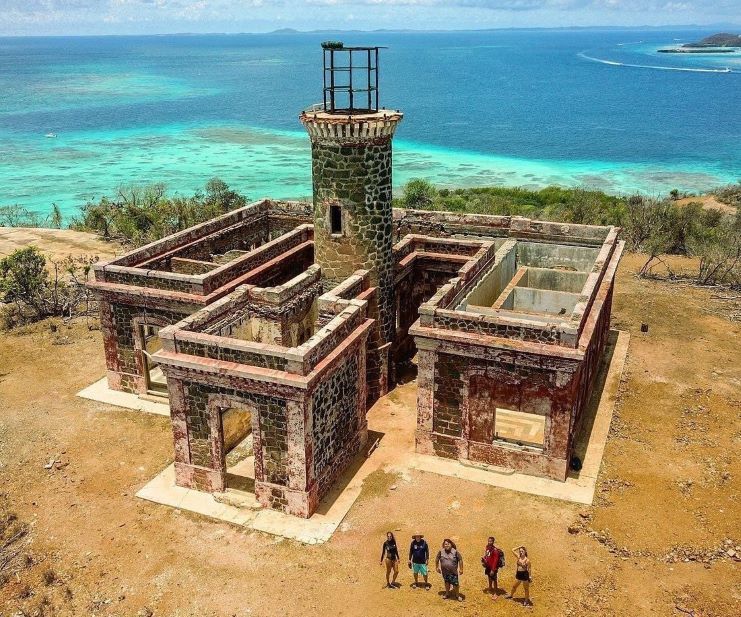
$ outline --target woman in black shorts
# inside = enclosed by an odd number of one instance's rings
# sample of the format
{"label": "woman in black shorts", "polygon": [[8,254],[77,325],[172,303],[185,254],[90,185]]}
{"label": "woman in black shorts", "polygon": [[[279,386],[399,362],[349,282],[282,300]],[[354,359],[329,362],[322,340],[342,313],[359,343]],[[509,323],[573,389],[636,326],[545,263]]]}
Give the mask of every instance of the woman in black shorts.
{"label": "woman in black shorts", "polygon": [[530,598],[529,591],[531,580],[531,565],[526,548],[523,545],[512,550],[517,557],[516,570],[515,575],[516,581],[508,598],[513,598],[518,587],[522,582],[525,597],[524,604],[527,606],[533,606]]}
{"label": "woman in black shorts", "polygon": [[[393,533],[389,531],[386,536],[386,540],[382,546],[381,565],[385,562],[386,568],[386,587],[394,589],[397,585],[396,580],[399,573],[399,562],[400,558],[395,538]],[[393,572],[393,577],[390,581],[392,570]]]}

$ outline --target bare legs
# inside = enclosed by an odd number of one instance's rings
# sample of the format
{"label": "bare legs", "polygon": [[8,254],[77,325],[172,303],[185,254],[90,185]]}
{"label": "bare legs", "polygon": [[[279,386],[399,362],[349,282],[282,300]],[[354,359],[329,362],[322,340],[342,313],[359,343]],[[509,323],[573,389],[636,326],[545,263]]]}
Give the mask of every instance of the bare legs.
{"label": "bare legs", "polygon": [[[419,573],[415,571],[413,574],[414,582],[414,586],[417,587],[419,586]],[[428,576],[427,574],[423,574],[424,581],[424,585],[425,589],[427,589],[429,585],[428,580]]]}
{"label": "bare legs", "polygon": [[489,585],[488,589],[494,600],[498,599],[498,585],[497,578],[496,574],[493,576],[489,575],[488,580]]}
{"label": "bare legs", "polygon": [[[395,587],[397,578],[399,573],[398,561],[386,558],[386,579],[388,587]],[[392,571],[394,576],[391,578]]]}
{"label": "bare legs", "polygon": [[516,580],[511,592],[510,595],[511,598],[514,598],[515,593],[522,582],[523,586],[525,599],[525,604],[530,605],[532,604],[529,593],[530,583],[529,581],[524,581]]}

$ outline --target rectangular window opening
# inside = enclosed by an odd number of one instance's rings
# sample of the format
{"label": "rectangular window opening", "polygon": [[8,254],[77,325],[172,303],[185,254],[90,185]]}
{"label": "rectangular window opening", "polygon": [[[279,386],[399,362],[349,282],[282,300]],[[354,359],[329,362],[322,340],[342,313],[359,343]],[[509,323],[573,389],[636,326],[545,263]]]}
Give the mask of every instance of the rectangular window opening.
{"label": "rectangular window opening", "polygon": [[329,211],[330,217],[330,230],[332,234],[342,234],[342,213],[340,205],[330,205]]}
{"label": "rectangular window opening", "polygon": [[542,449],[544,445],[545,421],[545,416],[497,407],[495,413],[494,442],[502,441],[525,447]]}

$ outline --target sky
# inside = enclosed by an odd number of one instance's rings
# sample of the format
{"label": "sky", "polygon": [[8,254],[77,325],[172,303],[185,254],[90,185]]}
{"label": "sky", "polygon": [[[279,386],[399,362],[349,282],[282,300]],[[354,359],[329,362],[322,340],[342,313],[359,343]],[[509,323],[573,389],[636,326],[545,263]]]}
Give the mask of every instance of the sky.
{"label": "sky", "polygon": [[185,32],[262,32],[282,28],[294,28],[300,30],[327,29],[470,29],[522,27],[705,25],[741,22],[741,0],[0,0],[0,36],[29,35],[150,34]]}

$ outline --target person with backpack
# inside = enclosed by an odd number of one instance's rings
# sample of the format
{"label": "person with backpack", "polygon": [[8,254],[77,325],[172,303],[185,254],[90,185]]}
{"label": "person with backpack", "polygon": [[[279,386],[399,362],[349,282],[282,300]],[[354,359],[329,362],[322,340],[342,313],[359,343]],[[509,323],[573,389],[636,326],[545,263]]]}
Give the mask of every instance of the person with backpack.
{"label": "person with backpack", "polygon": [[[381,566],[385,560],[386,570],[386,588],[396,589],[397,585],[396,580],[399,573],[399,564],[400,558],[395,538],[393,533],[390,530],[386,535],[386,540],[383,544],[381,558]],[[393,579],[390,578],[393,571]]]}
{"label": "person with backpack", "polygon": [[497,577],[498,569],[505,566],[504,552],[495,545],[495,538],[490,536],[485,547],[483,555],[481,559],[484,570],[488,580],[488,591],[492,594],[494,600],[498,599],[498,584]]}
{"label": "person with backpack", "polygon": [[436,569],[443,577],[445,589],[444,599],[449,599],[451,588],[453,592],[453,597],[459,601],[463,601],[463,597],[459,594],[459,577],[463,572],[463,557],[456,547],[452,540],[446,538],[443,542],[442,548],[438,553],[436,559]]}
{"label": "person with backpack", "polygon": [[412,540],[409,551],[409,557],[408,564],[413,572],[414,582],[411,587],[415,589],[419,587],[419,582],[418,578],[420,574],[424,577],[424,587],[427,591],[431,586],[428,581],[429,548],[427,543],[424,539],[423,534],[417,533],[412,538]]}

